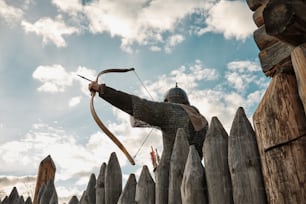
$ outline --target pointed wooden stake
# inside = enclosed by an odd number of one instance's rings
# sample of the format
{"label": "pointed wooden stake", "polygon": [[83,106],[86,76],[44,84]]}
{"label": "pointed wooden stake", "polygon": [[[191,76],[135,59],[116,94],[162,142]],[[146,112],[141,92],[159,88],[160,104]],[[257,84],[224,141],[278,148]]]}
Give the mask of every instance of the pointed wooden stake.
{"label": "pointed wooden stake", "polygon": [[45,159],[41,161],[38,172],[38,176],[37,177],[35,190],[33,204],[38,204],[38,194],[40,190],[42,185],[47,183],[50,179],[54,180],[56,169],[56,167],[50,155],[48,155]]}
{"label": "pointed wooden stake", "polygon": [[155,204],[155,184],[152,178],[147,166],[143,166],[143,168],[138,182],[136,186],[136,194],[135,199],[137,204]]}
{"label": "pointed wooden stake", "polygon": [[100,171],[97,179],[96,186],[96,203],[103,204],[105,204],[105,177],[106,167],[107,167],[106,163],[103,163],[100,168]]}
{"label": "pointed wooden stake", "polygon": [[229,167],[231,175],[233,191],[233,197],[234,203],[246,203],[251,204],[266,203],[265,189],[262,176],[259,156],[257,144],[254,131],[242,107],[237,110],[231,129],[228,145],[228,159]]}
{"label": "pointed wooden stake", "polygon": [[169,189],[168,204],[174,204],[181,203],[181,191],[180,187],[182,182],[184,170],[189,150],[189,144],[187,136],[183,128],[178,128],[177,133],[172,153],[170,163],[169,184]]}
{"label": "pointed wooden stake", "polygon": [[126,203],[132,204],[136,204],[135,198],[136,192],[136,183],[137,185],[135,174],[130,174],[130,175],[128,179],[124,189],[120,196],[117,204],[128,204]]}
{"label": "pointed wooden stake", "polygon": [[204,168],[201,162],[201,160],[198,153],[193,145],[191,145],[189,149],[189,152],[182,181],[181,188],[182,204],[186,204],[197,203],[207,204],[208,203],[207,196],[207,191],[205,179],[205,175]]}
{"label": "pointed wooden stake", "polygon": [[233,203],[232,195],[231,182],[230,174],[228,164],[228,135],[224,128],[220,122],[217,117],[213,117],[204,142],[203,149],[203,153],[205,168],[205,172],[207,184],[209,203],[226,203],[230,204]]}
{"label": "pointed wooden stake", "polygon": [[110,157],[108,164],[106,168],[105,179],[105,204],[112,204],[117,203],[118,200],[122,191],[122,174],[119,162],[115,152],[113,152]]}

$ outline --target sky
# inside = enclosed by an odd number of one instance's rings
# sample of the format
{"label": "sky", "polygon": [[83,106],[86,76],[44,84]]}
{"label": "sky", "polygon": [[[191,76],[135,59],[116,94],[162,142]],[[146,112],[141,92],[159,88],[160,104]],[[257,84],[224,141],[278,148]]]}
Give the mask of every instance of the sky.
{"label": "sky", "polygon": [[17,186],[18,192],[24,196],[33,195],[36,177],[40,161],[50,154],[56,166],[55,184],[60,201],[65,202],[75,195],[79,197],[86,188],[91,172],[97,175],[103,162],[108,162],[111,153],[115,151],[123,172],[123,186],[130,173],[140,174],[143,165],[147,165],[152,172],[150,153],[151,146],[162,152],[162,139],[159,130],[155,130],[149,135],[151,128],[131,128],[129,116],[96,97],[95,102],[96,110],[100,118],[125,146],[131,155],[135,156],[136,165],[132,166],[122,153],[98,127],[91,116],[89,106],[90,94],[87,88],[89,82],[77,76],[77,73],[94,80],[99,72],[108,68],[135,68],[135,72],[105,74],[99,79],[99,83],[105,83],[113,88],[151,100],[162,101],[165,93],[177,83],[187,94],[192,105],[196,106],[209,122],[213,116],[217,116],[229,134],[234,115],[239,107],[243,107],[250,121],[255,110],[268,85],[270,79],[263,74],[258,57],[258,49],[253,39],[253,33],[256,27],[252,19],[252,12],[244,0],[227,1],[207,0],[53,0],[0,0],[0,175],[0,199],[9,194],[13,186]]}

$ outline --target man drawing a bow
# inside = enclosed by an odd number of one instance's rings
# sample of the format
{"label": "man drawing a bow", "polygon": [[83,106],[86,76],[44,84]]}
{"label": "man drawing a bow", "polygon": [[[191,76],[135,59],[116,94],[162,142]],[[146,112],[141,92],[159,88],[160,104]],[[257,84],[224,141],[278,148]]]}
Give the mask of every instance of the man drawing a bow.
{"label": "man drawing a bow", "polygon": [[[99,84],[96,82],[89,83],[89,90],[92,92],[97,92],[101,98],[118,108],[132,116],[136,119],[144,122],[154,127],[159,127],[162,132],[163,144],[163,151],[161,157],[160,164],[157,168],[155,173],[156,181],[156,203],[168,203],[169,171],[171,155],[175,140],[176,134],[178,128],[183,128],[188,138],[189,144],[195,146],[201,158],[202,158],[202,147],[208,127],[208,123],[204,116],[202,116],[196,108],[190,105],[187,95],[184,90],[176,86],[176,87],[170,89],[165,96],[164,102],[156,102],[140,98],[137,96],[116,90],[103,84]],[[159,172],[159,168],[164,170]],[[163,168],[159,167],[164,164]]]}

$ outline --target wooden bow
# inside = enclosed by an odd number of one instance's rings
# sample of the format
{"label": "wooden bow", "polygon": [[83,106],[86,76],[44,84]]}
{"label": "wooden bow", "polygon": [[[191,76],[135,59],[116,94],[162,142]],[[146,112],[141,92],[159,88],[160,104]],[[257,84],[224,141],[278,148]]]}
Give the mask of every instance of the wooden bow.
{"label": "wooden bow", "polygon": [[[132,165],[135,165],[135,162],[131,155],[129,154],[127,150],[123,145],[117,138],[102,122],[99,118],[95,110],[94,106],[94,102],[95,92],[92,92],[90,104],[90,107],[91,113],[94,119],[97,124],[106,135],[114,142],[125,155],[128,159]],[[98,82],[99,77],[104,74],[106,73],[117,72],[125,72],[134,71],[134,68],[124,69],[118,69],[112,68],[114,69],[107,69],[102,71],[98,74],[96,78],[96,82]]]}

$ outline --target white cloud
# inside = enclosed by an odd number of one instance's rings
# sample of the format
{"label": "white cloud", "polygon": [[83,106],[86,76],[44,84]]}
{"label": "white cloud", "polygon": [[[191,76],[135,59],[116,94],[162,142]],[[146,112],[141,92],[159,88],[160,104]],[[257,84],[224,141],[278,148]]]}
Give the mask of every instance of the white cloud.
{"label": "white cloud", "polygon": [[202,35],[208,32],[220,33],[223,34],[226,39],[230,39],[233,38],[239,40],[243,40],[252,34],[256,27],[252,19],[252,13],[245,2],[241,1],[229,1],[221,0],[211,8],[208,12],[208,16],[204,20],[207,25],[208,26],[204,28],[200,28],[197,32],[198,35]]}
{"label": "white cloud", "polygon": [[170,76],[172,76],[172,83],[174,87],[174,82],[178,82],[179,86],[181,86],[185,87],[186,91],[189,91],[197,87],[198,83],[202,80],[212,81],[217,79],[218,77],[218,72],[216,69],[210,68],[205,68],[201,61],[197,60],[194,65],[190,65],[187,69],[185,66],[181,66],[181,67],[175,70],[171,71]]}
{"label": "white cloud", "polygon": [[72,85],[73,77],[72,79],[71,73],[68,73],[63,66],[56,64],[55,65],[47,66],[38,66],[32,75],[33,78],[38,80],[43,83],[38,89],[38,91],[55,93],[56,92],[61,92],[65,91],[65,88]]}
{"label": "white cloud", "polygon": [[80,103],[81,99],[81,97],[79,96],[75,97],[74,97],[70,99],[69,104],[70,107],[73,107]]}
{"label": "white cloud", "polygon": [[13,7],[14,6],[9,6],[4,0],[0,0],[0,18],[4,19],[4,21],[10,25],[14,24],[15,23],[20,21],[23,16],[24,12],[21,9]]}
{"label": "white cloud", "polygon": [[245,70],[251,72],[256,72],[261,71],[261,67],[256,63],[252,61],[235,61],[228,63],[228,65],[227,65],[229,70],[233,71],[244,72]]}
{"label": "white cloud", "polygon": [[183,36],[179,34],[175,34],[177,35],[173,35],[169,37],[168,41],[165,46],[165,52],[167,53],[171,53],[171,49],[177,45],[178,44],[184,41],[184,36]]}
{"label": "white cloud", "polygon": [[[40,19],[33,24],[26,21],[22,21],[22,25],[27,33],[32,32],[42,37],[44,44],[51,42],[59,47],[63,47],[67,46],[64,36],[68,36],[78,32],[82,29],[86,30],[94,34],[107,33],[114,37],[120,37],[122,50],[131,53],[135,44],[147,46],[154,51],[160,51],[157,45],[163,43],[165,52],[170,53],[174,47],[185,39],[189,29],[193,29],[195,34],[202,35],[208,32],[222,33],[226,39],[233,38],[239,40],[243,40],[250,36],[256,27],[252,21],[252,13],[245,2],[239,1],[217,1],[213,0],[209,1],[185,0],[176,1],[172,0],[166,0],[162,1],[158,0],[153,1],[141,0],[132,1],[128,0],[120,1],[109,1],[105,0],[91,1],[83,6],[79,0],[59,1],[61,0],[52,0],[52,3],[63,13],[67,14],[72,18],[68,21],[76,26],[67,26],[61,14],[54,20],[48,17]],[[191,22],[192,24],[189,28],[185,28],[184,21],[193,15],[197,15],[201,22],[197,20]]]}
{"label": "white cloud", "polygon": [[150,50],[154,52],[158,52],[162,50],[160,47],[153,45],[155,46],[151,46],[150,49]]}
{"label": "white cloud", "polygon": [[253,83],[260,87],[265,86],[265,82],[263,85],[262,81],[263,83],[265,77],[259,78],[258,77],[255,73],[261,73],[261,69],[259,65],[254,62],[248,61],[234,61],[227,64],[228,68],[226,72],[225,77],[229,84],[231,84],[235,90],[236,89],[239,93],[245,91],[249,84]]}
{"label": "white cloud", "polygon": [[57,47],[63,47],[67,46],[65,40],[63,36],[68,36],[79,32],[79,31],[76,27],[68,26],[66,24],[63,19],[59,17],[55,20],[54,20],[50,18],[46,17],[40,19],[33,24],[26,21],[25,20],[21,23],[24,29],[27,33],[31,33],[32,32],[39,36],[42,36],[43,42],[43,44],[48,44],[46,43],[50,42],[54,43]]}
{"label": "white cloud", "polygon": [[[63,12],[65,12],[74,18],[78,14],[85,16],[88,21],[88,27],[89,31],[95,34],[102,33],[108,33],[113,37],[119,37],[121,40],[121,48],[127,52],[132,52],[132,47],[134,44],[145,45],[149,45],[156,52],[156,44],[161,43],[166,43],[165,50],[170,53],[172,47],[176,45],[184,39],[183,34],[179,34],[178,32],[182,33],[184,29],[180,29],[185,18],[201,10],[206,10],[211,6],[213,1],[182,0],[178,1],[170,0],[157,0],[153,1],[141,0],[108,1],[106,0],[92,1],[81,7],[81,3],[77,0],[64,1],[56,0],[51,1]],[[170,37],[166,37],[169,33]],[[176,36],[173,39],[172,35]]]}
{"label": "white cloud", "polygon": [[63,1],[59,0],[52,0],[53,5],[54,4],[62,10],[62,11],[74,14],[76,14],[76,12],[78,12],[82,10],[82,3],[81,5],[80,0],[67,0]]}

